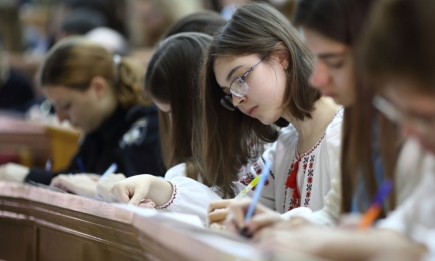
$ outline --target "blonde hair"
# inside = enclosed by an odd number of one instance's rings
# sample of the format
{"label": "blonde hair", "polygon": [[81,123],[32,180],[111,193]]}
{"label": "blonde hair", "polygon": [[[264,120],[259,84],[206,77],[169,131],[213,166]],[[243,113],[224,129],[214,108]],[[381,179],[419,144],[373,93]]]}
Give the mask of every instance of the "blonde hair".
{"label": "blonde hair", "polygon": [[145,67],[133,59],[129,58],[114,56],[101,46],[82,37],[70,37],[59,42],[50,50],[38,73],[38,82],[43,87],[61,85],[72,89],[85,90],[89,88],[92,78],[96,76],[103,77],[110,85],[113,89],[120,105],[127,109],[137,105],[151,105],[151,100],[145,96],[143,89],[143,82],[145,71]]}

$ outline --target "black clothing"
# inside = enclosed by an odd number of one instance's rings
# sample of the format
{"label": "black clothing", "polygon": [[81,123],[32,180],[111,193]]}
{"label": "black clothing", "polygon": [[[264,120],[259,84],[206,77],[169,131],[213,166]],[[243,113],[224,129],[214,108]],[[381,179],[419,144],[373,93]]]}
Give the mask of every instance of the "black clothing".
{"label": "black clothing", "polygon": [[22,75],[18,72],[13,69],[10,69],[8,78],[6,80],[2,85],[0,82],[0,109],[10,109],[25,112],[24,106],[35,97],[33,90],[32,84],[28,81],[26,77]]}
{"label": "black clothing", "polygon": [[72,160],[68,168],[58,173],[54,173],[35,168],[31,168],[26,180],[30,180],[44,184],[49,184],[54,176],[60,173],[90,173],[103,174],[109,167],[113,163],[117,163],[118,169],[114,173],[121,173],[128,177],[140,174],[152,174],[156,176],[163,176],[165,172],[160,149],[158,118],[157,108],[155,106],[147,107],[136,106],[129,110],[118,108],[111,117],[104,122],[97,130],[87,135],[84,139],[77,154]]}

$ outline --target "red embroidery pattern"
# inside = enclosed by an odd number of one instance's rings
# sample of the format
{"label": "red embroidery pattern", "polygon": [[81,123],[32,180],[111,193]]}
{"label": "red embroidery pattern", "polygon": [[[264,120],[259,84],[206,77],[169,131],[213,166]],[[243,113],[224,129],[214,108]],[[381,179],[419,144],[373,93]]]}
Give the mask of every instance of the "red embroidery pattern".
{"label": "red embroidery pattern", "polygon": [[[255,176],[250,170],[247,174],[247,175],[239,179],[239,182],[244,185],[247,186],[254,180],[256,176],[260,175],[262,171],[262,166],[257,162],[255,163],[254,163],[252,167],[255,172]],[[269,180],[267,179],[266,178],[265,186],[268,186],[269,184]],[[251,191],[255,191],[256,186],[251,189],[253,190]]]}
{"label": "red embroidery pattern", "polygon": [[256,177],[250,172],[248,172],[247,175],[239,179],[239,182],[244,185],[246,186],[250,184],[250,182]]}
{"label": "red embroidery pattern", "polygon": [[312,189],[314,169],[314,163],[315,155],[310,155],[321,143],[325,136],[326,132],[317,143],[314,147],[307,152],[299,156],[297,154],[297,143],[295,149],[295,156],[291,164],[287,175],[287,179],[285,184],[286,188],[284,194],[284,202],[283,207],[284,213],[286,210],[286,204],[287,192],[290,188],[292,191],[292,195],[289,206],[286,211],[288,211],[301,206],[301,197],[299,188],[297,184],[297,174],[298,176],[300,162],[302,161],[302,167],[304,176],[307,176],[307,183],[304,206],[308,207],[311,195]]}
{"label": "red embroidery pattern", "polygon": [[[299,169],[299,164],[302,158],[304,158],[303,163],[303,173],[307,178],[307,182],[304,206],[308,207],[310,199],[312,192],[312,188],[314,172],[314,165],[315,155],[310,155],[322,142],[326,134],[326,131],[321,138],[313,148],[307,152],[299,156],[298,157],[297,150],[297,143],[295,149],[295,156],[290,166],[289,171],[287,175],[287,179],[285,184],[286,188],[284,192],[284,197],[283,212],[285,212],[286,207],[287,190],[293,187],[292,197],[287,211],[289,211],[300,206],[301,197],[299,192],[299,188],[297,184],[297,177]],[[344,108],[340,108],[335,114],[333,120],[340,112]],[[307,166],[308,168],[308,175],[307,172]],[[294,193],[295,191],[296,188],[296,193]]]}
{"label": "red embroidery pattern", "polygon": [[[313,170],[315,155],[311,155],[310,158],[309,168],[308,170],[307,179],[306,196],[304,204],[305,207],[308,207],[310,199],[312,187],[313,177],[314,168]],[[306,157],[307,159],[309,158],[307,157]]]}
{"label": "red embroidery pattern", "polygon": [[171,199],[170,198],[169,202],[162,206],[156,207],[156,209],[164,209],[168,207],[173,203],[176,198],[177,194],[177,186],[173,184],[172,183],[173,187],[173,193]]}

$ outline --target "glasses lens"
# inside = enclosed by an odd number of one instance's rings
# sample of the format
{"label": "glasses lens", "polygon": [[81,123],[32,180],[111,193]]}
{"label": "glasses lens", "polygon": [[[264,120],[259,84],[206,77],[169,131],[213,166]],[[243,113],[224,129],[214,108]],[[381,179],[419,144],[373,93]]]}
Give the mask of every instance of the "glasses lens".
{"label": "glasses lens", "polygon": [[235,109],[234,104],[233,106],[232,100],[230,96],[227,95],[223,97],[220,102],[222,106],[231,111],[234,111]]}
{"label": "glasses lens", "polygon": [[241,78],[239,77],[235,79],[232,84],[230,90],[233,95],[240,97],[242,97],[246,95],[248,91],[248,86],[244,80]]}
{"label": "glasses lens", "polygon": [[395,123],[400,124],[403,122],[403,116],[397,108],[391,103],[382,97],[380,96],[375,96],[373,99],[373,105],[381,112],[390,120]]}

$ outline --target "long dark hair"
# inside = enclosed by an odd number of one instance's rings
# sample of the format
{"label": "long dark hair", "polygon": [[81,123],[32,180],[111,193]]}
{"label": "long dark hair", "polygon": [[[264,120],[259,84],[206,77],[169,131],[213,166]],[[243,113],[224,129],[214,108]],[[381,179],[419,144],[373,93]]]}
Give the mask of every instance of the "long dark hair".
{"label": "long dark hair", "polygon": [[[377,186],[374,168],[372,145],[375,138],[373,135],[374,129],[373,123],[378,120],[382,138],[380,146],[385,178],[394,179],[395,155],[395,147],[391,145],[395,143],[394,126],[383,117],[377,115],[372,105],[372,99],[374,95],[374,90],[371,85],[362,81],[357,62],[355,62],[355,100],[352,106],[345,108],[343,127],[341,163],[342,201],[341,206],[342,212],[350,212],[357,184],[362,179],[366,191],[373,197],[377,190]],[[296,25],[306,27],[316,31],[334,40],[351,46],[354,58],[362,33],[364,24],[375,0],[301,0],[297,6],[294,19]],[[395,207],[394,197],[390,197],[390,207]]]}
{"label": "long dark hair", "polygon": [[202,133],[198,133],[200,128],[201,111],[198,102],[198,94],[199,90],[197,78],[202,59],[212,39],[210,36],[198,33],[182,33],[171,36],[161,43],[149,62],[145,78],[145,90],[149,93],[151,97],[159,102],[166,103],[171,106],[171,122],[168,114],[159,111],[161,139],[162,143],[163,157],[165,162],[166,168],[170,168],[177,164],[186,163],[186,175],[191,178],[197,179],[197,175],[202,172],[200,163],[201,155],[195,155],[200,153],[199,145],[194,137],[200,137]]}
{"label": "long dark hair", "polygon": [[[206,185],[219,187],[224,196],[234,196],[232,182],[236,179],[239,168],[250,159],[257,158],[257,149],[265,142],[272,142],[277,139],[278,133],[275,125],[265,126],[259,121],[245,115],[236,109],[233,113],[225,108],[219,103],[224,93],[217,83],[213,68],[216,58],[224,56],[239,56],[255,54],[260,58],[273,51],[282,51],[288,54],[288,78],[282,106],[297,120],[311,118],[311,113],[314,109],[314,104],[320,97],[319,92],[308,85],[308,80],[312,70],[312,60],[297,31],[281,13],[267,4],[258,2],[241,6],[229,21],[217,34],[213,40],[204,61],[200,78],[202,108],[204,113],[202,127],[203,131],[204,181]],[[269,56],[263,62],[270,63]]]}
{"label": "long dark hair", "polygon": [[430,31],[435,25],[435,14],[434,16],[435,5],[435,1],[409,0],[385,0],[377,4],[369,23],[362,42],[360,56],[364,66],[364,70],[370,77],[374,79],[378,86],[382,87],[383,81],[399,76],[403,79],[410,80],[418,84],[412,86],[414,92],[433,95],[435,92],[435,35]]}
{"label": "long dark hair", "polygon": [[211,11],[207,11],[203,10],[205,11],[196,12],[186,16],[182,18],[173,25],[168,30],[165,34],[164,38],[180,33],[187,32],[195,32],[202,33],[213,36],[226,22],[226,20],[216,12]]}

